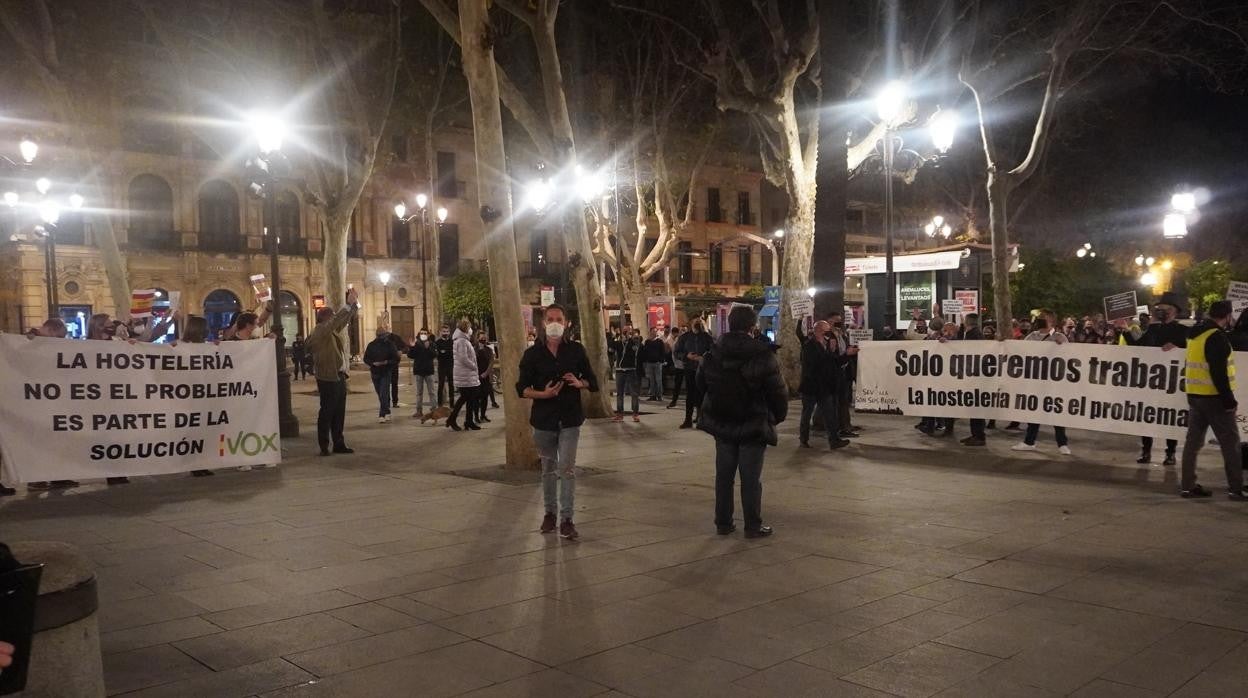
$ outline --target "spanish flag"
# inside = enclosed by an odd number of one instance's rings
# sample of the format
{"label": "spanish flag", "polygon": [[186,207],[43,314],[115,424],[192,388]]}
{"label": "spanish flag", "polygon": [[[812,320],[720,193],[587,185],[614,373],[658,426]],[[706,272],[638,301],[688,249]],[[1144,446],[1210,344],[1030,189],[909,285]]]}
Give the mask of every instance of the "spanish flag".
{"label": "spanish flag", "polygon": [[130,317],[134,319],[151,318],[153,304],[156,293],[156,289],[140,289],[132,291],[132,300],[130,312]]}

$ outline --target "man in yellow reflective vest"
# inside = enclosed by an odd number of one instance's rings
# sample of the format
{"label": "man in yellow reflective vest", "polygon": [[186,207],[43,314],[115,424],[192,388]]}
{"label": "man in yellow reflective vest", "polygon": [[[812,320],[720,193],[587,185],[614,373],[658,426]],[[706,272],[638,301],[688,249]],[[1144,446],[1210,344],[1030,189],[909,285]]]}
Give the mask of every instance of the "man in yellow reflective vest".
{"label": "man in yellow reflective vest", "polygon": [[1235,368],[1231,345],[1225,331],[1231,325],[1232,303],[1224,300],[1212,304],[1206,319],[1190,330],[1186,350],[1185,384],[1189,407],[1188,416],[1188,430],[1183,450],[1181,496],[1187,498],[1211,496],[1211,492],[1196,483],[1196,457],[1205,440],[1208,428],[1212,428],[1222,452],[1230,500],[1246,500],[1243,488],[1243,467],[1236,416],[1235,381]]}

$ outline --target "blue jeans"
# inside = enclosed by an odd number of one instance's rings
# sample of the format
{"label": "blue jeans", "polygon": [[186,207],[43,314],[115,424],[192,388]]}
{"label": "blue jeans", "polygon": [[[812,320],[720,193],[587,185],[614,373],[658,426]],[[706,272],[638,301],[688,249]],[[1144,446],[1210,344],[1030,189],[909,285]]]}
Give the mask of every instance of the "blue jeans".
{"label": "blue jeans", "polygon": [[425,396],[427,392],[431,409],[437,406],[437,395],[436,380],[434,374],[428,375],[414,375],[414,380],[416,384],[417,394],[417,399],[416,412],[424,413]]}
{"label": "blue jeans", "polygon": [[570,427],[556,431],[533,429],[534,440],[542,465],[542,482],[545,512],[553,514],[557,512],[562,520],[571,520],[573,516],[575,484],[576,480],[575,471],[576,454],[579,440],[579,427]]}
{"label": "blue jeans", "polygon": [[389,415],[391,411],[391,398],[390,394],[391,386],[391,371],[387,368],[381,373],[373,372],[371,373],[373,385],[380,401],[379,413],[379,417],[383,417]]}
{"label": "blue jeans", "polygon": [[648,382],[648,398],[652,400],[661,400],[663,396],[663,382],[662,378],[663,372],[663,363],[645,363],[644,367]]}
{"label": "blue jeans", "polygon": [[616,385],[617,403],[616,412],[621,415],[624,411],[624,395],[626,391],[631,395],[632,413],[639,414],[639,389],[640,377],[635,370],[622,370],[616,369]]}

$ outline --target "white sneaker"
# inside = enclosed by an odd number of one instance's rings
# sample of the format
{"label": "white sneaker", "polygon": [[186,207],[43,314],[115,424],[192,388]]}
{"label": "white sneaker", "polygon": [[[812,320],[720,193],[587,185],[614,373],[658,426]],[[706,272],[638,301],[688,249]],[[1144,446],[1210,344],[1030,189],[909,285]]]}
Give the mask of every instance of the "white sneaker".
{"label": "white sneaker", "polygon": [[244,466],[239,466],[238,465],[237,470],[241,472],[248,472],[252,470],[252,466],[248,465],[242,465]]}
{"label": "white sneaker", "polygon": [[405,403],[400,402],[392,404],[392,407],[404,407]]}
{"label": "white sneaker", "polygon": [[1037,447],[1035,445],[1023,443],[1018,443],[1011,447],[1011,450],[1018,451],[1037,451]]}
{"label": "white sneaker", "polygon": [[1072,455],[1071,449],[1065,445],[1061,445],[1058,450],[1060,454],[1065,455]]}
{"label": "white sneaker", "polygon": [[388,422],[388,419],[384,416],[380,416],[378,419],[378,423],[382,423],[383,424]]}

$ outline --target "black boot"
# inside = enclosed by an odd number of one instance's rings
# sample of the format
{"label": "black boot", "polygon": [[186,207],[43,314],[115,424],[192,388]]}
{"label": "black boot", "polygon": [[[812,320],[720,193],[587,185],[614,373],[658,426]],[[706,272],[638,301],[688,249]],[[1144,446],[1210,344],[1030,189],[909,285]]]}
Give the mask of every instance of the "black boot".
{"label": "black boot", "polygon": [[1137,464],[1147,464],[1151,462],[1151,451],[1147,450],[1143,450],[1141,456],[1136,460]]}

